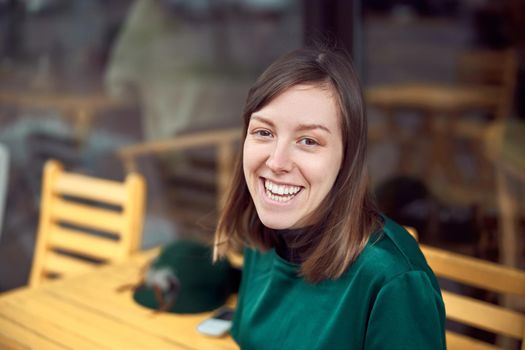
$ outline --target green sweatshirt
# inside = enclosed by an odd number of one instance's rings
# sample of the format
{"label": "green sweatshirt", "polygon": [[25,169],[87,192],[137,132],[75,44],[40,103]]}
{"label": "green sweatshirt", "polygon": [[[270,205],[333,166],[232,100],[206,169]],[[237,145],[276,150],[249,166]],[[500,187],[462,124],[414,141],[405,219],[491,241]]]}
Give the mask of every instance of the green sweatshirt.
{"label": "green sweatshirt", "polygon": [[298,266],[285,261],[272,250],[264,253],[251,249],[246,249],[241,287],[231,334],[242,349],[250,350],[327,349],[364,349],[369,350],[384,349],[421,350],[446,349],[444,331],[445,311],[439,287],[435,277],[425,260],[415,240],[400,226],[385,217],[384,230],[374,234],[360,256],[339,279],[312,284],[297,276]]}

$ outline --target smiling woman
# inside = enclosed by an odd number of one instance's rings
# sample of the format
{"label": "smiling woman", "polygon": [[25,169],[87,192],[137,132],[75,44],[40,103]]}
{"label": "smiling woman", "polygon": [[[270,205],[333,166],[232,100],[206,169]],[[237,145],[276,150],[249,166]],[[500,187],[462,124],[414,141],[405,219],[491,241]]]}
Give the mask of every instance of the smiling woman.
{"label": "smiling woman", "polygon": [[292,229],[304,227],[313,224],[311,217],[332,188],[339,171],[342,159],[342,136],[337,109],[337,103],[330,90],[310,85],[297,85],[285,91],[264,107],[251,116],[245,141],[243,163],[245,179],[259,218],[266,227],[274,229]]}
{"label": "smiling woman", "polygon": [[368,179],[366,165],[367,125],[359,83],[349,59],[343,54],[324,49],[308,48],[294,51],[273,63],[259,78],[249,92],[244,112],[244,147],[236,168],[231,190],[220,218],[215,237],[215,258],[220,257],[239,244],[245,247],[243,274],[237,309],[233,321],[232,335],[243,349],[444,349],[444,308],[439,287],[417,244],[405,230],[378,212],[367,188]]}

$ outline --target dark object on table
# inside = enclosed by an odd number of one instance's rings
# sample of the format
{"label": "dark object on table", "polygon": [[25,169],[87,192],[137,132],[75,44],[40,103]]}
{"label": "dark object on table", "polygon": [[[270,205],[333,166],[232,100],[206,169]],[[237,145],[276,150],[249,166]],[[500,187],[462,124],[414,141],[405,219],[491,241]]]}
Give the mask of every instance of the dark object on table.
{"label": "dark object on table", "polygon": [[139,287],[135,289],[133,297],[140,304],[152,309],[177,313],[196,313],[214,310],[224,304],[231,293],[235,290],[236,278],[234,269],[227,260],[221,260],[212,264],[212,252],[211,248],[199,242],[188,240],[179,240],[164,247],[159,255],[148,268]]}

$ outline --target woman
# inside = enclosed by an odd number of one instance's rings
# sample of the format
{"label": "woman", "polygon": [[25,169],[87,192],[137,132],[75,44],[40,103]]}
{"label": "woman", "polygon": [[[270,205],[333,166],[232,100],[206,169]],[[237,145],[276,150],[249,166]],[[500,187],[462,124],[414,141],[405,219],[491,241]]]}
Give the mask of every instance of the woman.
{"label": "woman", "polygon": [[231,334],[243,349],[445,349],[444,324],[445,312],[438,284],[415,241],[402,227],[379,214],[368,192],[366,163],[367,125],[363,101],[357,77],[348,59],[344,55],[324,49],[300,49],[278,59],[259,78],[249,92],[244,112],[244,142],[242,162],[238,162],[232,188],[219,222],[215,239],[215,256],[219,257],[238,245],[245,245],[243,275],[237,307]]}

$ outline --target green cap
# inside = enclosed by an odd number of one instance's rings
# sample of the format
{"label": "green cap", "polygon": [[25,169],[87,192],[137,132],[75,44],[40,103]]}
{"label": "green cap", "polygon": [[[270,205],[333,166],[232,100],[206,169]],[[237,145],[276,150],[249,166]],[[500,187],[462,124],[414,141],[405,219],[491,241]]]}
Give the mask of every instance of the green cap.
{"label": "green cap", "polygon": [[144,283],[135,290],[133,297],[136,302],[148,308],[160,309],[153,287],[153,280],[157,278],[156,284],[166,288],[171,284],[166,281],[166,277],[179,286],[175,291],[175,301],[167,311],[177,313],[196,313],[210,311],[223,305],[231,293],[232,289],[232,268],[228,260],[222,260],[212,264],[212,251],[210,247],[198,242],[187,240],[179,240],[165,246],[150,267]]}

